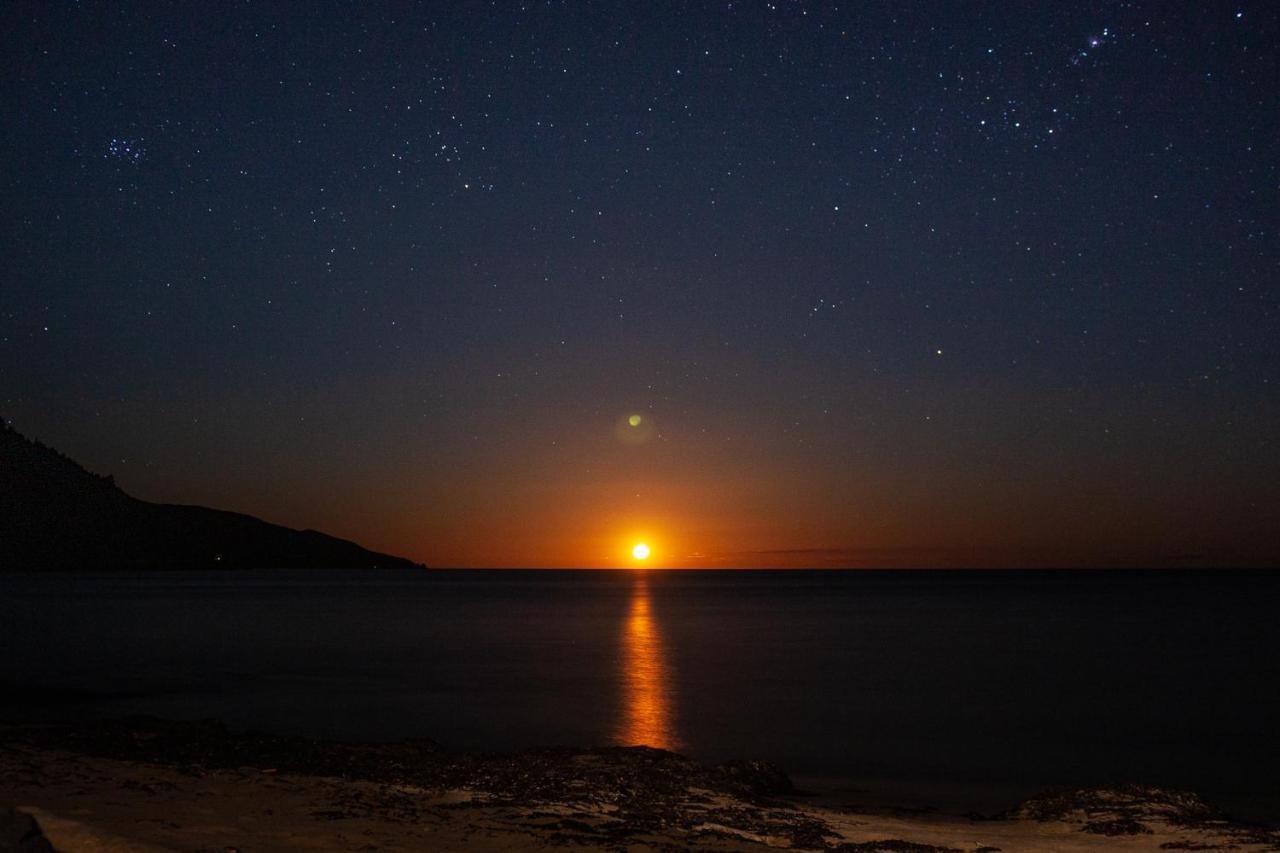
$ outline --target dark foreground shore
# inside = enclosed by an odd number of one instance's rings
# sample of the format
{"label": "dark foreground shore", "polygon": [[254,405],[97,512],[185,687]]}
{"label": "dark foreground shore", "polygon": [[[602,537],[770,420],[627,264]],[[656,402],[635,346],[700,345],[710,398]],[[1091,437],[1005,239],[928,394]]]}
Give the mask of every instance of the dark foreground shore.
{"label": "dark foreground shore", "polygon": [[997,815],[955,815],[843,804],[838,796],[797,792],[782,769],[763,762],[741,761],[708,767],[674,753],[644,747],[537,751],[486,755],[453,753],[425,740],[365,745],[229,731],[216,722],[178,722],[133,718],[84,724],[8,725],[0,729],[0,806],[14,806],[22,813],[1,821],[0,850],[30,830],[21,814],[32,816],[54,849],[68,851],[163,850],[222,851],[313,850],[413,851],[558,849],[628,851],[789,849],[823,851],[1205,850],[1280,851],[1280,832],[1231,821],[1190,793],[1138,787],[1051,791]]}

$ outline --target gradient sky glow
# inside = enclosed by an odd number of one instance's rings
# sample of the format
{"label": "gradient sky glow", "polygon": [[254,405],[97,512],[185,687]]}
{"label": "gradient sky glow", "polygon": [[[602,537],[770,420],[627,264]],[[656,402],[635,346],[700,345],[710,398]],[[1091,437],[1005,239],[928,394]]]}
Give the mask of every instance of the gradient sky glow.
{"label": "gradient sky glow", "polygon": [[0,325],[0,412],[25,434],[44,440],[143,499],[206,504],[325,531],[440,566],[625,566],[635,541],[649,542],[655,567],[1279,563],[1280,203],[1277,42],[1280,12],[1274,3],[560,3],[312,3],[15,2],[3,39]]}

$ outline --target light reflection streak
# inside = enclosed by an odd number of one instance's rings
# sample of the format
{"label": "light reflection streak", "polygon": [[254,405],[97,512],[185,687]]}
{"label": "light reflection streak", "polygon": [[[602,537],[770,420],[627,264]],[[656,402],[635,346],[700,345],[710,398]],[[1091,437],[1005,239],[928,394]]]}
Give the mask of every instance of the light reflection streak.
{"label": "light reflection streak", "polygon": [[623,625],[619,678],[622,696],[622,713],[614,741],[626,745],[641,745],[674,750],[681,746],[674,724],[674,695],[669,668],[666,662],[665,648],[658,623],[652,616],[648,580],[642,573],[633,584],[629,614]]}

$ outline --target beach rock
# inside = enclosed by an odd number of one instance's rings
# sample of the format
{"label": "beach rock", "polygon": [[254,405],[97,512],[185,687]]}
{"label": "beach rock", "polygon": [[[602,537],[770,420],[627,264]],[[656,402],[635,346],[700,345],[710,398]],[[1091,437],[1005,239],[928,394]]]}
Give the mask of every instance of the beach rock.
{"label": "beach rock", "polygon": [[[636,833],[663,832],[785,839],[791,846],[803,849],[823,848],[830,827],[773,796],[793,789],[784,771],[764,761],[738,761],[712,768],[674,752],[642,746],[538,750],[490,754],[451,752],[426,739],[383,743],[349,743],[257,733],[237,733],[214,721],[167,721],[142,716],[73,724],[0,727],[0,741],[175,768],[197,776],[215,769],[234,771],[239,778],[254,778],[266,772],[375,782],[385,786],[378,795],[351,793],[352,801],[319,816],[329,819],[416,809],[412,797],[399,791],[471,791],[471,803],[536,811],[546,804],[558,804],[609,818],[592,830],[620,843]],[[557,831],[578,837],[587,832],[580,824],[567,823]],[[580,819],[559,814],[558,821]]]}
{"label": "beach rock", "polygon": [[1125,817],[1110,820],[1090,821],[1080,828],[1082,832],[1108,836],[1115,836],[1149,834],[1153,834],[1153,830],[1148,826],[1132,818]]}
{"label": "beach rock", "polygon": [[1064,788],[1050,790],[1033,797],[1005,815],[1010,818],[1060,822],[1077,825],[1080,832],[1111,837],[1138,836],[1173,831],[1185,831],[1189,837],[1162,842],[1159,848],[1172,850],[1235,849],[1245,846],[1280,851],[1280,830],[1234,821],[1210,806],[1194,793],[1172,789],[1129,784],[1108,787]]}
{"label": "beach rock", "polygon": [[33,817],[10,806],[0,806],[0,853],[53,853],[53,847],[45,837],[38,824]]}
{"label": "beach rock", "polygon": [[1137,834],[1146,832],[1147,828],[1140,823],[1144,820],[1162,820],[1180,826],[1194,826],[1221,818],[1219,814],[1194,793],[1170,789],[1136,785],[1120,785],[1107,787],[1069,788],[1051,789],[1026,800],[1012,812],[1010,816],[1041,821],[1084,822],[1084,831],[1108,835]]}
{"label": "beach rock", "polygon": [[768,761],[754,760],[737,760],[718,765],[715,770],[727,778],[731,784],[739,787],[748,793],[760,796],[777,796],[792,793],[796,790],[789,776],[778,766]]}
{"label": "beach rock", "polygon": [[898,839],[884,839],[865,842],[845,842],[829,849],[830,853],[964,853],[956,848],[917,843]]}

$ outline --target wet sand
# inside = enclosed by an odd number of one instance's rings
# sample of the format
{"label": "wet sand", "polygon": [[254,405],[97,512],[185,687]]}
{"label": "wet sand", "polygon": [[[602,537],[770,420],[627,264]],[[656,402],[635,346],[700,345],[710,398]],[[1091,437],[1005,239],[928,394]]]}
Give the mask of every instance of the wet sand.
{"label": "wet sand", "polygon": [[670,752],[645,748],[541,751],[490,755],[453,754],[426,740],[388,744],[349,744],[228,732],[216,723],[178,723],[136,719],[91,725],[9,726],[0,731],[0,801],[34,815],[55,849],[67,851],[413,851],[565,849],[627,851],[791,849],[849,851],[972,851],[1199,850],[1280,851],[1280,832],[1226,820],[1191,794],[1144,788],[1074,790],[1041,795],[997,816],[959,815],[842,803],[839,795],[818,796],[795,791],[780,769],[758,761],[707,767]]}

